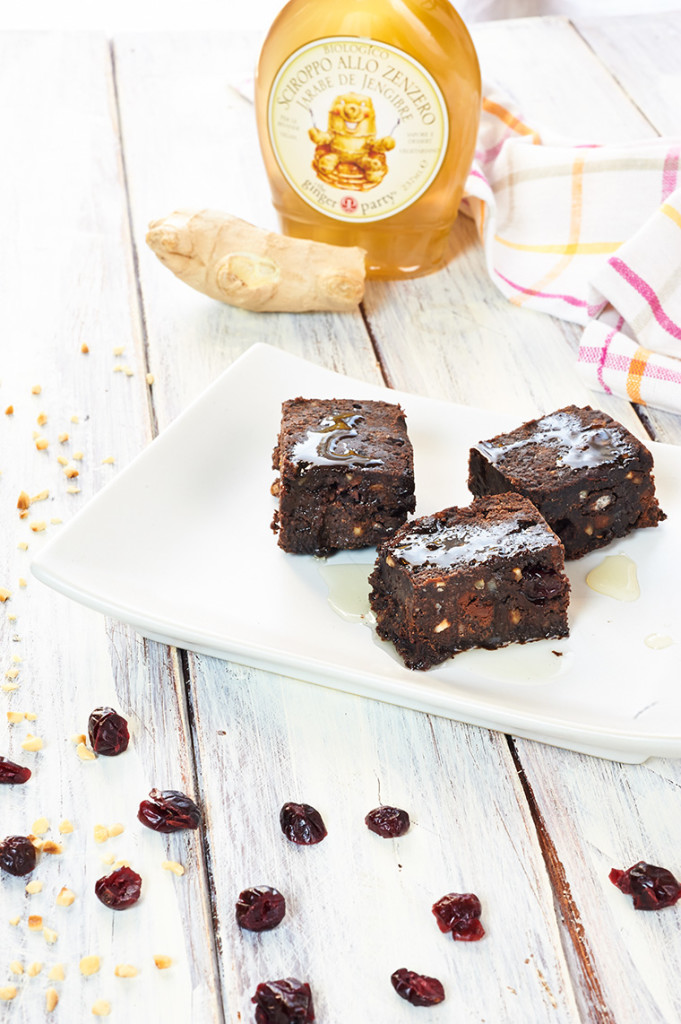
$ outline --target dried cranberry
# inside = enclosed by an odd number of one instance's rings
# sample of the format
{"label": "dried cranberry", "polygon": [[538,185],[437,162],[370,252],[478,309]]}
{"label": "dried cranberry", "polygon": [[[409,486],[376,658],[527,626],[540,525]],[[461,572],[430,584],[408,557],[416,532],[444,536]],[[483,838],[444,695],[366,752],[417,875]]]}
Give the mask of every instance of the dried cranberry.
{"label": "dried cranberry", "polygon": [[410,828],[410,820],[407,812],[399,808],[387,806],[379,806],[368,813],[365,818],[365,823],[370,830],[381,837],[388,838],[403,836]]}
{"label": "dried cranberry", "polygon": [[95,884],[95,893],[100,901],[108,907],[115,910],[123,910],[135,904],[140,899],[142,879],[140,875],[128,867],[123,866],[110,874],[99,879]]}
{"label": "dried cranberry", "polygon": [[319,812],[313,807],[307,804],[288,802],[283,805],[280,812],[280,825],[285,836],[291,841],[300,845],[313,845],[323,840],[327,834],[326,828]]}
{"label": "dried cranberry", "polygon": [[673,874],[666,869],[640,861],[627,870],[611,869],[609,879],[624,893],[632,896],[634,908],[638,910],[659,910],[675,904],[681,896],[681,887]]}
{"label": "dried cranberry", "polygon": [[311,1024],[315,1019],[312,998],[309,984],[301,982],[294,977],[259,984],[252,1002],[256,1005],[255,1018],[256,1024]]}
{"label": "dried cranberry", "polygon": [[391,982],[397,994],[415,1006],[430,1006],[442,1002],[445,997],[444,988],[438,979],[418,974],[405,968],[400,968],[391,975]]}
{"label": "dried cranberry", "polygon": [[149,794],[149,799],[141,802],[138,811],[138,820],[149,828],[158,832],[169,833],[185,829],[197,829],[201,821],[201,814],[200,810],[193,800],[181,792],[172,790],[160,791],[156,789],[152,789]]}
{"label": "dried cranberry", "polygon": [[557,596],[565,590],[565,580],[551,568],[537,565],[525,566],[522,571],[523,583],[523,592],[530,602],[542,606],[547,600]]}
{"label": "dried cranberry", "polygon": [[4,756],[0,756],[0,784],[26,783],[32,774],[30,769],[19,765],[11,761]]}
{"label": "dried cranberry", "polygon": [[91,745],[95,753],[107,756],[115,756],[123,752],[127,749],[129,741],[129,734],[127,721],[113,709],[109,707],[99,707],[91,712],[88,722],[88,732]]}
{"label": "dried cranberry", "polygon": [[481,903],[477,896],[472,893],[461,894],[451,893],[444,896],[433,905],[432,911],[436,918],[438,925],[443,932],[451,932],[453,939],[463,941],[476,941],[482,938],[485,933],[482,925],[479,919],[481,914]]}
{"label": "dried cranberry", "polygon": [[285,915],[286,908],[284,896],[276,889],[268,886],[258,886],[246,889],[240,893],[236,906],[236,918],[240,927],[251,931],[260,931],[269,930],[275,927],[281,922]]}
{"label": "dried cranberry", "polygon": [[18,876],[26,875],[34,870],[36,863],[36,851],[30,839],[24,836],[8,836],[0,844],[0,868],[13,875]]}

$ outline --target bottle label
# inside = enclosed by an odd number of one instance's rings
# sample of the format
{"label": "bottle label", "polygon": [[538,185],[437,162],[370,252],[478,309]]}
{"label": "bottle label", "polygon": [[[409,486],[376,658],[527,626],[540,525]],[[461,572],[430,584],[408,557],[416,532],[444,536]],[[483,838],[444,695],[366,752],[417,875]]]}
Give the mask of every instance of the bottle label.
{"label": "bottle label", "polygon": [[268,126],[273,151],[283,175],[298,195],[316,210],[336,220],[368,222],[387,218],[410,206],[428,189],[444,160],[449,134],[449,117],[440,88],[426,69],[408,54],[386,43],[355,37],[336,36],[316,40],[295,51],[282,66],[272,84],[268,105]]}

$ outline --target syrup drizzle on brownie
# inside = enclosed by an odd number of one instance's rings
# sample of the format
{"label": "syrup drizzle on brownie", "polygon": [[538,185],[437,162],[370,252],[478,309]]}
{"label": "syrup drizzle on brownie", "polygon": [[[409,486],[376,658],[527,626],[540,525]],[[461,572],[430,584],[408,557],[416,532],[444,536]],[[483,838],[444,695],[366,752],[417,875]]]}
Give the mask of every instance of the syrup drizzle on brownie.
{"label": "syrup drizzle on brownie", "polygon": [[355,426],[365,418],[360,415],[344,416],[333,413],[321,419],[318,431],[309,431],[304,440],[294,446],[292,456],[297,461],[320,465],[330,462],[345,462],[356,465],[373,466],[383,465],[383,460],[373,457],[363,456],[347,444],[351,439],[359,436]]}
{"label": "syrup drizzle on brownie", "polygon": [[514,449],[535,445],[557,449],[556,458],[558,466],[577,469],[605,464],[618,461],[622,462],[633,455],[633,448],[627,437],[615,429],[599,426],[585,428],[576,417],[565,411],[559,411],[536,421],[536,427],[531,435],[520,440],[504,442],[503,438],[509,435],[502,435],[493,442],[483,441],[475,445],[493,465],[502,462],[508,452]]}
{"label": "syrup drizzle on brownie", "polygon": [[482,527],[478,524],[463,522],[453,525],[445,525],[437,521],[431,522],[432,529],[427,532],[410,531],[394,548],[393,556],[397,561],[423,569],[443,569],[465,561],[474,565],[497,555],[511,556],[519,552],[545,548],[551,540],[545,524],[529,523],[521,517],[510,519]]}

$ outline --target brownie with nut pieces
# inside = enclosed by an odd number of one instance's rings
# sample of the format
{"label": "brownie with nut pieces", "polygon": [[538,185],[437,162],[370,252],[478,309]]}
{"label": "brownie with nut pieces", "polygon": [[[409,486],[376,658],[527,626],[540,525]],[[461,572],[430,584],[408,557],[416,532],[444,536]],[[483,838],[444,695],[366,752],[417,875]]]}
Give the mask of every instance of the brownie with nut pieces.
{"label": "brownie with nut pieces", "polygon": [[638,528],[655,526],[666,517],[655,496],[652,454],[624,426],[602,411],[572,405],[523,424],[514,430],[477,443],[470,451],[468,485],[471,492],[478,496],[512,490],[525,495],[533,502],[563,542],[567,559],[578,558]]}
{"label": "brownie with nut pieces", "polygon": [[344,399],[308,399],[299,397],[283,402],[280,433],[273,455],[273,466],[280,473],[271,490],[279,500],[271,527],[278,535],[278,545],[287,552],[326,555],[339,550],[373,546],[394,534],[415,508],[413,452],[407,432],[405,414],[399,405],[380,401]]}
{"label": "brownie with nut pieces", "polygon": [[392,642],[408,669],[427,669],[471,647],[495,649],[512,643],[567,636],[570,583],[564,572],[563,544],[529,500],[513,492],[474,499],[469,506],[448,508],[412,521],[379,547],[375,568],[369,579],[372,589],[369,597],[379,637]]}

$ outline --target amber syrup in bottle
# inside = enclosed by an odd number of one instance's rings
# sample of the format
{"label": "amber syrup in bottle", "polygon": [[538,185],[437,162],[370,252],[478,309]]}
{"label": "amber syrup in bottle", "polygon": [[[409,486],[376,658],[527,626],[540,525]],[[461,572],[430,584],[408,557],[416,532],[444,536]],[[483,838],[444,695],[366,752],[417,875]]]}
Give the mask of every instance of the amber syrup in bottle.
{"label": "amber syrup in bottle", "polygon": [[474,152],[480,112],[480,71],[474,47],[465,25],[448,0],[291,0],[277,17],[263,45],[256,78],[256,109],[260,141],[276,210],[285,234],[341,245],[357,245],[366,249],[369,276],[389,278],[413,277],[438,269],[443,263],[448,235],[455,219]]}

